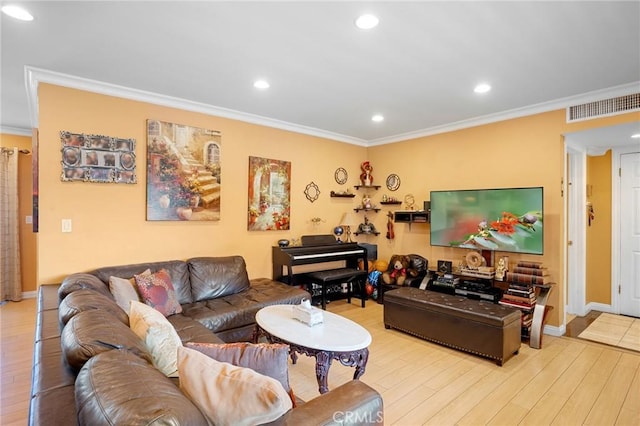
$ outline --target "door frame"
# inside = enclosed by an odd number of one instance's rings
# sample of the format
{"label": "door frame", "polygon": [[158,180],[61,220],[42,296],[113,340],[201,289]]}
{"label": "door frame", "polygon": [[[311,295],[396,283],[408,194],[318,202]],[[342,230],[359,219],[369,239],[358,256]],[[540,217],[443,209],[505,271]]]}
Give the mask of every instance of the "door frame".
{"label": "door frame", "polygon": [[566,158],[564,178],[565,180],[564,189],[567,196],[565,215],[565,236],[564,240],[565,250],[564,274],[565,280],[565,314],[564,323],[566,324],[566,313],[582,316],[587,314],[586,305],[586,220],[585,209],[581,206],[586,206],[586,158],[587,154],[585,148],[576,140],[565,137],[565,154]]}

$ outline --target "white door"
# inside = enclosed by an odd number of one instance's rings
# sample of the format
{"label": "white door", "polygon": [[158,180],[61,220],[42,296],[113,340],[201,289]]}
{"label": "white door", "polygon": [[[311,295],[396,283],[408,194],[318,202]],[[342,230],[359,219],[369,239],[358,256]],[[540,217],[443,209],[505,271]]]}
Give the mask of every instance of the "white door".
{"label": "white door", "polygon": [[621,243],[620,250],[620,262],[621,268],[620,273],[619,306],[621,314],[640,317],[640,153],[621,154],[620,161],[621,172],[620,189],[620,239]]}

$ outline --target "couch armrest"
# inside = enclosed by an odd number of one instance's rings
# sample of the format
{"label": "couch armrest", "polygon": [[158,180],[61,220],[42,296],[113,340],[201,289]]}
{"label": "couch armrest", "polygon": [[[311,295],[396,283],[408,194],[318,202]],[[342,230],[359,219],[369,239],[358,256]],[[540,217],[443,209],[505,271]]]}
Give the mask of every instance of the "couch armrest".
{"label": "couch armrest", "polygon": [[359,380],[352,380],[291,410],[273,424],[282,425],[298,425],[303,424],[326,425],[348,425],[383,424],[384,419],[383,412],[383,403],[381,395],[375,390]]}

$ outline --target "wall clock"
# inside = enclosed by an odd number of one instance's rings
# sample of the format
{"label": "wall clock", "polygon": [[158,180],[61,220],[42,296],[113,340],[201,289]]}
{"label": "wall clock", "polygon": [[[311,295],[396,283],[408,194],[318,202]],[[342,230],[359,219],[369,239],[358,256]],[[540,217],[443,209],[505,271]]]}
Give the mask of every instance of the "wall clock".
{"label": "wall clock", "polygon": [[341,185],[345,184],[347,182],[348,176],[347,172],[344,168],[340,167],[341,168],[336,169],[334,176],[337,183]]}
{"label": "wall clock", "polygon": [[391,174],[387,177],[386,184],[387,188],[391,191],[395,191],[399,188],[400,184],[400,179],[398,175],[396,174]]}

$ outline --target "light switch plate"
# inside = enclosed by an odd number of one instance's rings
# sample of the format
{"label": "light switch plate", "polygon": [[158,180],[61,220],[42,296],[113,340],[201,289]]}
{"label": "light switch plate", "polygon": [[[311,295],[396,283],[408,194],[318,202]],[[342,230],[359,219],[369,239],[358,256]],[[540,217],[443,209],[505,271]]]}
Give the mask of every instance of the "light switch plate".
{"label": "light switch plate", "polygon": [[61,227],[61,231],[64,233],[68,233],[72,232],[72,220],[70,219],[62,219]]}

